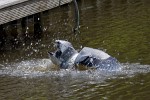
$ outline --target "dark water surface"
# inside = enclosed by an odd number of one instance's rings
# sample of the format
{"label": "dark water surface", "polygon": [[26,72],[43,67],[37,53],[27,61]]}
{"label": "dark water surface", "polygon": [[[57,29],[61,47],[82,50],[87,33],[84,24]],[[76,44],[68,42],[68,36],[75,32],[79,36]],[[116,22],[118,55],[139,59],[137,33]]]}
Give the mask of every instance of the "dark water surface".
{"label": "dark water surface", "polygon": [[[72,30],[74,22],[74,9],[72,4],[53,9],[49,11],[44,12],[41,19],[42,21],[41,25],[42,25],[43,32],[38,39],[32,39],[33,25],[33,18],[29,19],[28,26],[24,30],[26,31],[27,39],[23,39],[19,46],[13,48],[6,44],[5,49],[0,51],[0,100],[82,100],[80,99],[89,100],[149,100],[150,96],[150,27],[150,0],[79,0],[80,16],[80,34],[76,35],[72,33]],[[52,42],[56,39],[64,39],[69,41],[73,44],[76,49],[80,49],[85,46],[101,49],[105,51],[109,54],[117,58],[121,63],[123,67],[123,71],[110,73],[104,72],[98,72],[66,70],[59,70],[56,65],[55,67],[48,58],[47,51],[51,51],[54,50],[53,44]],[[21,35],[17,37],[21,38]]]}

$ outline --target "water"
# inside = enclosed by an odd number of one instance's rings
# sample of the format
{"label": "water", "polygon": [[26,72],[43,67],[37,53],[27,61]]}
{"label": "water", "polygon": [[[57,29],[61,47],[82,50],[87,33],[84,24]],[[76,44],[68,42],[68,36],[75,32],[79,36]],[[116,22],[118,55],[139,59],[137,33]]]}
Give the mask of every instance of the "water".
{"label": "water", "polygon": [[[76,35],[72,34],[73,22],[73,5],[66,5],[43,13],[42,20],[42,25],[43,33],[39,39],[31,39],[23,40],[19,45],[12,48],[10,45],[8,45],[0,51],[0,100],[78,100],[82,99],[89,100],[93,99],[98,100],[148,100],[150,92],[150,52],[149,54],[150,46],[150,4],[149,0],[79,0],[80,16],[80,34]],[[102,49],[119,60],[123,66],[123,70],[119,72],[105,73],[107,72],[99,72],[88,70],[84,71],[66,70],[61,70],[56,66],[52,64],[48,58],[47,51],[54,51],[53,43],[52,42],[56,39],[63,39],[68,40],[72,43],[75,48],[79,50],[85,46]],[[28,36],[32,36],[33,27],[31,18],[29,21],[29,26],[25,29]]]}

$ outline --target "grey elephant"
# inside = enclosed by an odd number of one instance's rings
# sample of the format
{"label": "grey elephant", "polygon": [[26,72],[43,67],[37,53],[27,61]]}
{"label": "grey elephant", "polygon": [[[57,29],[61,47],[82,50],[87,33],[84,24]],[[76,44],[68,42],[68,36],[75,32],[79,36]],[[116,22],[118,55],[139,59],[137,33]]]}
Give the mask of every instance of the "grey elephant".
{"label": "grey elephant", "polygon": [[55,40],[55,47],[58,49],[54,52],[48,52],[49,56],[51,60],[54,64],[59,66],[60,68],[67,69],[72,67],[75,66],[81,65],[88,68],[93,68],[98,70],[115,71],[119,71],[121,70],[121,66],[117,59],[113,57],[112,57],[103,51],[102,50],[94,49],[89,47],[85,47],[79,52],[76,51],[78,50],[75,50],[70,42],[62,40]]}

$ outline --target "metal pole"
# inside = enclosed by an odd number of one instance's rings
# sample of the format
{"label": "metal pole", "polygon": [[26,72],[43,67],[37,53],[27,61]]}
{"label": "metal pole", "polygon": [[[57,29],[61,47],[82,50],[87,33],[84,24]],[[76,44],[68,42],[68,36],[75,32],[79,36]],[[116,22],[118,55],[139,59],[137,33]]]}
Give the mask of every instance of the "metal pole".
{"label": "metal pole", "polygon": [[76,0],[73,0],[74,5],[75,9],[75,20],[74,33],[79,32],[79,22],[80,24],[79,17],[79,10],[78,5]]}

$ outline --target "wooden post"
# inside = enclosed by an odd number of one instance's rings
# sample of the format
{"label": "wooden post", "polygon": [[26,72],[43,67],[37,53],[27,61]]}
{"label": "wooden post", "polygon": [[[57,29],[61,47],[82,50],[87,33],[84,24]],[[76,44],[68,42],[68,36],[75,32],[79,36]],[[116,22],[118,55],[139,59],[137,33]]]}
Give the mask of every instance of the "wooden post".
{"label": "wooden post", "polygon": [[20,38],[22,41],[26,41],[25,40],[28,36],[28,27],[27,29],[28,23],[28,17],[24,17],[23,19],[22,17],[21,24],[22,32],[20,36]]}
{"label": "wooden post", "polygon": [[18,35],[17,28],[17,20],[13,21],[11,23],[11,32],[10,33],[13,40],[16,40]]}
{"label": "wooden post", "polygon": [[6,39],[6,32],[4,26],[5,25],[0,25],[0,48],[4,46]]}
{"label": "wooden post", "polygon": [[42,21],[41,17],[42,19],[41,14],[43,13],[38,13],[34,15],[34,37],[37,38],[41,38],[42,32],[43,32],[42,27],[42,23],[41,19]]}

